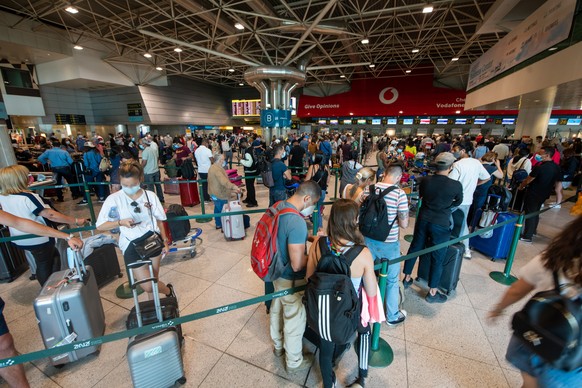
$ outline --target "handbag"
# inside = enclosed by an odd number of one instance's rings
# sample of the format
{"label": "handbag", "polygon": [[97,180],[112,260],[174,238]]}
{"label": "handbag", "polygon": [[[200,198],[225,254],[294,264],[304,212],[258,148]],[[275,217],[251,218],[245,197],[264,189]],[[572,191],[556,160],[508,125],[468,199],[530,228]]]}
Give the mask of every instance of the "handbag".
{"label": "handbag", "polygon": [[[142,260],[147,260],[153,257],[160,255],[164,247],[163,241],[158,233],[152,232],[148,232],[143,236],[139,238],[132,241],[131,242],[136,252]],[[154,225],[154,220],[152,212],[150,207],[148,208],[152,221],[152,225]],[[146,198],[149,204],[149,199],[146,191]]]}

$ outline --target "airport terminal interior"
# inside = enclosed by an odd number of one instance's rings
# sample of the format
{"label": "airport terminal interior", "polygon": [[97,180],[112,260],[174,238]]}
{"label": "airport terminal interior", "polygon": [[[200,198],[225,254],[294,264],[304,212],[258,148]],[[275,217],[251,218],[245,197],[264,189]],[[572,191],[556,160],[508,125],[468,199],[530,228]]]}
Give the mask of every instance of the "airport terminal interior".
{"label": "airport terminal interior", "polygon": [[[290,139],[349,139],[356,159],[377,171],[381,153],[387,154],[426,138],[446,143],[486,139],[512,146],[516,156],[522,143],[533,151],[538,136],[557,150],[576,149],[579,162],[582,131],[582,1],[572,0],[145,0],[0,0],[0,168],[20,164],[29,168],[37,193],[51,198],[58,212],[95,223],[103,204],[99,195],[91,195],[89,204],[79,202],[90,192],[77,194],[69,187],[58,200],[50,165],[38,160],[48,142],[59,142],[77,160],[83,159],[83,148],[101,146],[105,156],[115,144],[138,151],[143,138],[170,139],[167,150],[192,146],[191,139],[237,138],[262,139],[266,146],[284,144]],[[494,322],[486,318],[509,287],[490,277],[492,272],[515,276],[580,214],[580,163],[575,181],[560,192],[563,203],[553,192],[542,207],[538,229],[530,241],[519,241],[519,226],[506,255],[495,259],[475,248],[462,262],[458,284],[443,304],[426,303],[427,282],[416,282],[399,296],[407,318],[398,325],[377,324],[381,343],[390,346],[394,358],[387,365],[370,367],[365,387],[522,387],[521,371],[506,360],[513,315],[522,309],[528,297],[509,307]],[[250,256],[255,228],[270,203],[269,187],[256,181],[257,208],[242,207],[251,219],[244,239],[229,242],[213,220],[190,219],[191,227],[202,230],[191,256],[188,241],[173,244],[184,250],[168,254],[161,262],[159,280],[173,285],[181,316],[208,311],[208,316],[182,324],[184,387],[323,387],[317,347],[304,337],[303,353],[316,355],[312,366],[293,373],[273,351],[268,311],[262,302],[245,305],[244,301],[265,295],[264,282],[253,272]],[[132,387],[127,354],[128,338],[102,344],[99,352],[57,368],[44,356],[23,364],[30,387]],[[41,288],[27,264],[21,272],[0,281],[0,298],[6,303],[2,312],[20,355],[45,349],[34,307]],[[127,317],[135,303],[125,285],[128,281],[122,251],[115,249],[123,276],[114,278],[98,290],[105,315],[105,335],[125,331]],[[333,153],[321,229],[326,232],[332,203],[342,195],[340,154]],[[400,254],[407,254],[415,229],[418,191],[411,180],[401,181],[410,201],[410,225],[399,229]],[[348,387],[358,378],[358,360],[353,345],[335,368],[336,387]],[[424,157],[393,156],[406,162],[410,176],[432,174],[434,148],[422,145]],[[214,213],[214,202],[202,197],[202,203],[184,207],[189,216]],[[163,206],[184,205],[184,195],[167,191]],[[235,175],[246,176],[236,149],[230,167]],[[175,179],[160,159],[161,182]],[[86,239],[101,232],[86,230],[74,235]],[[317,234],[317,225],[306,219],[310,235]],[[1,259],[5,260],[10,242],[2,242]],[[500,162],[504,175],[511,159]],[[505,188],[507,174],[496,182]],[[508,212],[516,218],[523,208]],[[0,387],[10,386],[0,377]],[[115,240],[120,235],[104,232]]]}

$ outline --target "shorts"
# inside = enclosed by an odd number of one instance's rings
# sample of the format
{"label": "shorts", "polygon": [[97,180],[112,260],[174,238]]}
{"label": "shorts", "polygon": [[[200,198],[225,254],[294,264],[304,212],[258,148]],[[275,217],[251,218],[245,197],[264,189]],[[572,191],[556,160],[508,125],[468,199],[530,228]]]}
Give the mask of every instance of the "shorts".
{"label": "shorts", "polygon": [[[141,261],[142,259],[135,249],[135,248],[132,242],[130,242],[123,255],[125,264],[127,266],[138,261]],[[136,239],[132,241],[140,240],[144,239],[154,234],[154,232],[150,231],[146,233],[141,237],[137,239]]]}
{"label": "shorts", "polygon": [[5,303],[1,297],[0,300],[0,336],[4,335],[9,333],[8,325],[7,324],[3,314],[3,310],[5,305]]}
{"label": "shorts", "polygon": [[548,364],[540,357],[534,353],[516,337],[512,335],[506,355],[506,358],[513,366],[537,379],[538,388],[568,388],[576,386],[580,386],[582,379],[582,367],[572,371],[565,371],[554,368]]}

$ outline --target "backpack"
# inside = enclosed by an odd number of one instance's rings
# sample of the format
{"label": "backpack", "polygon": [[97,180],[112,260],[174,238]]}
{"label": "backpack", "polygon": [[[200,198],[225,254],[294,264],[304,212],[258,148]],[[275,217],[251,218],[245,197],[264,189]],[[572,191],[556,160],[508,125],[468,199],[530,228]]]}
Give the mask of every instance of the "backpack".
{"label": "backpack", "polygon": [[274,187],[274,181],[272,169],[272,163],[268,161],[264,155],[258,156],[257,170],[260,174],[262,179],[263,185],[269,188]]}
{"label": "backpack", "polygon": [[174,159],[168,159],[165,164],[165,171],[166,175],[170,178],[175,178],[177,175],[177,168]]}
{"label": "backpack", "polygon": [[397,186],[392,186],[384,190],[377,195],[375,185],[371,185],[369,189],[369,195],[363,202],[360,208],[359,221],[359,230],[364,236],[378,241],[385,241],[389,234],[398,216],[390,224],[388,221],[388,212],[386,203],[384,197],[389,193],[397,188]]}
{"label": "backpack", "polygon": [[351,273],[350,268],[352,263],[362,250],[364,246],[353,246],[347,252],[337,255],[330,250],[327,237],[320,237],[318,244],[321,252],[321,256],[314,273],[308,280],[303,298],[304,303],[306,307],[307,323],[311,329],[317,333],[323,339],[338,344],[348,344],[359,326],[361,312],[361,301],[354,287],[350,277]]}
{"label": "backpack", "polygon": [[311,180],[312,180],[318,184],[322,190],[326,190],[327,188],[327,184],[328,174],[326,170],[320,166],[320,167],[316,173],[312,178]]}
{"label": "backpack", "polygon": [[251,265],[254,271],[260,278],[266,282],[271,282],[279,278],[290,263],[283,263],[279,256],[277,244],[277,238],[279,223],[279,217],[289,214],[301,215],[295,208],[284,208],[285,202],[279,201],[269,208],[261,218],[257,225],[253,239],[251,251]]}
{"label": "backpack", "polygon": [[514,331],[514,335],[532,351],[554,367],[561,370],[570,371],[582,367],[582,296],[572,299],[561,295],[558,275],[555,271],[553,275],[555,287],[553,290],[540,292],[536,294],[530,299],[522,310],[514,315],[512,322],[512,327]]}
{"label": "backpack", "polygon": [[511,185],[512,189],[518,187],[528,176],[529,175],[526,170],[522,168],[526,160],[525,156],[519,168],[516,169],[513,173],[510,185]]}
{"label": "backpack", "polygon": [[183,178],[187,180],[191,180],[196,178],[196,172],[194,168],[192,160],[188,158],[187,158],[182,161],[181,167],[180,165],[182,176]]}
{"label": "backpack", "polygon": [[105,172],[109,170],[110,168],[111,167],[109,158],[103,156],[99,164],[99,171],[101,172]]}
{"label": "backpack", "polygon": [[[187,236],[191,229],[191,225],[189,220],[175,220],[177,221],[168,220],[168,225],[171,238],[173,242],[175,242],[183,239]],[[166,212],[166,216],[170,219],[174,217],[184,216],[188,215],[185,209],[182,205],[177,204],[173,204],[169,206]]]}
{"label": "backpack", "polygon": [[513,196],[510,190],[505,187],[501,185],[491,185],[488,190],[488,196],[491,195],[496,199],[496,202],[490,203],[488,205],[489,208],[494,208],[500,211],[507,211]]}

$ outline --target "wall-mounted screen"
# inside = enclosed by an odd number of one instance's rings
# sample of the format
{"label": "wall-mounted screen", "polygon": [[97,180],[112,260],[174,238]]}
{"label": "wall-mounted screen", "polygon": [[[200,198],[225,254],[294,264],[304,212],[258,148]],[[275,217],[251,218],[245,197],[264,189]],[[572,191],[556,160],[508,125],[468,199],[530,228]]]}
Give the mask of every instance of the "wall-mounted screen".
{"label": "wall-mounted screen", "polygon": [[373,118],[372,121],[372,125],[381,125],[381,119],[379,118]]}
{"label": "wall-mounted screen", "polygon": [[560,119],[556,118],[550,118],[548,124],[549,125],[558,125],[558,120]]}
{"label": "wall-mounted screen", "polygon": [[502,121],[502,125],[511,125],[515,124],[515,118],[503,118]]}
{"label": "wall-mounted screen", "polygon": [[323,119],[319,119],[321,120],[318,120],[318,124],[321,125],[327,125],[327,120]]}
{"label": "wall-mounted screen", "polygon": [[569,118],[566,125],[580,125],[582,121],[582,119],[578,118]]}
{"label": "wall-mounted screen", "polygon": [[423,125],[429,125],[430,123],[430,119],[420,119],[420,124]]}
{"label": "wall-mounted screen", "polygon": [[389,118],[387,121],[387,125],[396,125],[397,123],[397,119],[395,118]]}
{"label": "wall-mounted screen", "polygon": [[339,121],[338,119],[330,119],[330,125],[338,125]]}
{"label": "wall-mounted screen", "polygon": [[357,119],[357,124],[360,125],[365,125],[366,123],[366,119]]}
{"label": "wall-mounted screen", "polygon": [[484,125],[486,123],[486,119],[484,118],[475,118],[474,120],[474,124],[477,125]]}
{"label": "wall-mounted screen", "polygon": [[440,125],[447,125],[449,121],[448,119],[444,118],[441,118],[437,119],[437,124]]}
{"label": "wall-mounted screen", "polygon": [[352,119],[344,119],[343,122],[344,125],[351,125],[352,123]]}
{"label": "wall-mounted screen", "polygon": [[467,119],[462,118],[459,118],[455,119],[455,124],[458,125],[463,125],[467,123]]}
{"label": "wall-mounted screen", "polygon": [[412,119],[403,119],[403,125],[412,125],[414,120]]}

